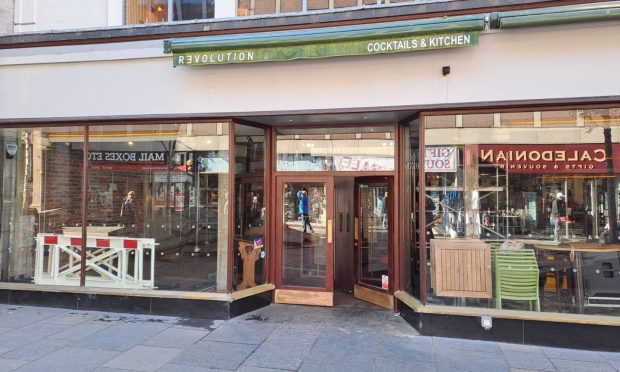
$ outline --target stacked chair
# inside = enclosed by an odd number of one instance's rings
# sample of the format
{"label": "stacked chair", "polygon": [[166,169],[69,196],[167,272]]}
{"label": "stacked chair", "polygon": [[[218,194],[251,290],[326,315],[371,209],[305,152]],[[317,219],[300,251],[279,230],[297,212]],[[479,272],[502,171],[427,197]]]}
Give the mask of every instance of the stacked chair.
{"label": "stacked chair", "polygon": [[504,250],[500,248],[499,244],[491,244],[491,252],[494,271],[494,277],[496,308],[501,309],[503,300],[522,301],[527,301],[531,311],[534,302],[536,311],[541,311],[539,289],[539,269],[534,250],[528,249]]}

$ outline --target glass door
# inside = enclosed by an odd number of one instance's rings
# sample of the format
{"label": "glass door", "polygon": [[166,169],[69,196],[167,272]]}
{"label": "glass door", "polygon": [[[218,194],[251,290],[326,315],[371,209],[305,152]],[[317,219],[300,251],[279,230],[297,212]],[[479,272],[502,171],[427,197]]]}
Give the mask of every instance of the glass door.
{"label": "glass door", "polygon": [[393,305],[393,299],[389,294],[393,286],[391,282],[392,252],[393,210],[392,177],[365,177],[356,179],[356,209],[354,237],[356,268],[356,285],[354,289],[355,297],[389,308]]}
{"label": "glass door", "polygon": [[[331,178],[325,177],[294,177],[278,177],[278,207],[279,213],[277,225],[278,259],[278,271],[277,280],[279,288],[293,290],[286,293],[288,295],[296,291],[315,291],[330,292],[330,300],[333,287],[333,207],[332,203],[333,185]],[[308,295],[302,293],[297,301],[285,301],[289,303],[306,303]]]}

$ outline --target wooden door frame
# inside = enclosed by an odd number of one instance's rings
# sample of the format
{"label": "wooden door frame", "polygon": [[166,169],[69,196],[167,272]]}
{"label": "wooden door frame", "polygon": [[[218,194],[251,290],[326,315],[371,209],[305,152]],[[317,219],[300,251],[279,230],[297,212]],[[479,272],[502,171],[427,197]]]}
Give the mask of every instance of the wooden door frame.
{"label": "wooden door frame", "polygon": [[327,186],[326,201],[327,207],[327,220],[332,220],[332,226],[334,217],[334,180],[332,176],[316,175],[298,175],[293,176],[287,175],[276,176],[275,184],[276,188],[275,201],[275,234],[274,238],[275,246],[275,284],[277,289],[293,290],[297,290],[313,292],[333,292],[334,266],[334,245],[335,243],[333,238],[334,228],[332,227],[332,243],[326,243],[326,282],[324,288],[314,287],[307,287],[284,285],[282,268],[283,260],[283,231],[281,228],[283,224],[282,201],[284,183],[325,183]]}
{"label": "wooden door frame", "polygon": [[[356,177],[354,184],[354,220],[360,221],[360,207],[359,183],[377,183],[387,181],[389,194],[388,201],[388,268],[389,285],[388,290],[366,284],[360,282],[360,257],[358,240],[354,238],[354,285],[362,287],[382,293],[393,295],[395,288],[395,279],[394,274],[395,262],[394,251],[395,228],[398,221],[394,220],[395,213],[394,212],[395,200],[394,187],[394,176],[367,176],[363,177]],[[354,222],[354,236],[360,236],[360,223],[355,226]],[[357,226],[357,233],[355,230]]]}

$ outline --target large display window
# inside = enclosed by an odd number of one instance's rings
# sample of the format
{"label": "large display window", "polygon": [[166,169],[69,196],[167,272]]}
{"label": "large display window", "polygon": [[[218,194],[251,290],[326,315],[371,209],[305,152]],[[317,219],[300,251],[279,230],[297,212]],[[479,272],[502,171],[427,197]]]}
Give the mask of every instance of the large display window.
{"label": "large display window", "polygon": [[[82,226],[82,196],[83,174],[82,167],[84,155],[82,144],[84,140],[84,126],[41,128],[7,128],[0,130],[0,137],[4,151],[0,159],[2,173],[2,199],[0,245],[0,281],[7,282],[32,283],[47,284],[50,277],[62,275],[79,286],[81,269],[79,264]],[[64,238],[59,241],[58,237],[70,232],[71,237]],[[60,138],[72,138],[69,142]]]}
{"label": "large display window", "polygon": [[613,315],[620,314],[620,245],[618,241],[618,217],[620,162],[620,108],[536,111],[429,116],[424,117],[424,142],[423,161],[419,166],[424,192],[418,196],[419,218],[427,226],[418,256],[425,258],[421,265],[423,297],[432,304],[518,310]]}
{"label": "large display window", "polygon": [[267,191],[265,187],[266,133],[265,129],[239,124],[235,124],[234,136],[235,140],[235,203],[234,242],[233,246],[235,251],[234,270],[234,285],[237,290],[245,289],[265,282],[266,242],[267,208]]}
{"label": "large display window", "polygon": [[[5,154],[2,159],[3,171],[2,227],[0,264],[2,281],[64,286],[81,286],[136,290],[160,290],[206,292],[226,292],[232,289],[233,266],[228,258],[233,256],[230,247],[233,200],[230,154],[230,122],[211,122],[204,123],[138,125],[117,125],[16,129],[2,129]],[[243,139],[238,138],[239,163],[236,168],[240,187],[244,187],[252,179],[251,193],[263,193],[263,159],[241,160],[263,151],[264,134],[255,137],[253,132],[248,139],[261,143],[257,146],[244,144]],[[255,199],[251,194],[248,209],[252,220],[243,224],[262,226],[262,197]],[[254,229],[252,234],[240,232],[242,238],[262,236]],[[264,238],[256,240],[264,246]],[[258,281],[262,281],[262,265]]]}

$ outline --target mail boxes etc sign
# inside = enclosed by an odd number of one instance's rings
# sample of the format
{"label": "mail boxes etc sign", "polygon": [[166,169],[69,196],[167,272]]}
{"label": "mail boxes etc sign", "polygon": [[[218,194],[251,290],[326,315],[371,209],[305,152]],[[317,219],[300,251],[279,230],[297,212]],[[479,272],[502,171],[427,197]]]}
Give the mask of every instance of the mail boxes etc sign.
{"label": "mail boxes etc sign", "polygon": [[426,173],[449,172],[456,172],[458,168],[458,162],[459,160],[457,147],[426,147],[425,150],[424,168]]}
{"label": "mail boxes etc sign", "polygon": [[186,66],[261,62],[276,61],[286,61],[300,59],[313,59],[343,56],[354,56],[384,54],[464,47],[478,44],[478,32],[461,32],[456,33],[394,37],[377,38],[362,40],[357,40],[304,43],[295,45],[261,46],[241,48],[234,48],[223,46],[209,48],[202,51],[180,52],[173,52],[173,66]]}

